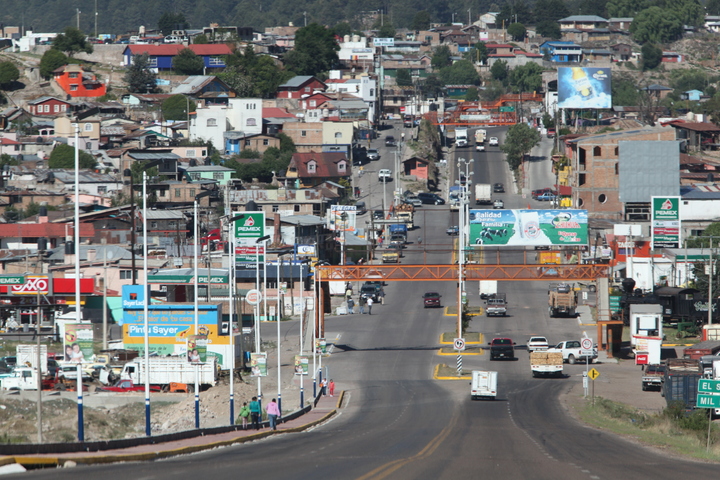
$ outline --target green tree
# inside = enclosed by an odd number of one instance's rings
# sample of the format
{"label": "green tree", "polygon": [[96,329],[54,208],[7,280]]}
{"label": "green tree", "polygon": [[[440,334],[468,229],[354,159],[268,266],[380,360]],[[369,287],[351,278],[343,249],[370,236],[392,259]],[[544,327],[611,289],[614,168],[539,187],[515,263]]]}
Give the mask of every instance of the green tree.
{"label": "green tree", "polygon": [[543,69],[537,64],[532,62],[514,68],[510,71],[509,82],[518,92],[536,92],[540,90],[542,86],[542,73]]}
{"label": "green tree", "polygon": [[65,54],[58,50],[52,48],[45,51],[40,61],[40,75],[46,79],[53,77],[53,72],[58,68],[62,67],[68,63],[68,58]]}
{"label": "green tree", "polygon": [[537,32],[544,36],[551,36],[541,32],[541,25],[548,24],[543,28],[548,28],[552,23],[559,28],[557,21],[570,15],[570,12],[563,0],[537,0],[533,8],[533,17],[536,27]]}
{"label": "green tree", "polygon": [[670,73],[670,86],[680,93],[690,90],[697,90],[705,92],[707,86],[709,81],[708,75],[702,70],[695,68],[685,69],[672,70]]}
{"label": "green tree", "polygon": [[181,13],[164,12],[160,17],[158,21],[158,29],[166,36],[171,34],[173,30],[185,30],[189,28],[189,24],[186,20],[184,15]]}
{"label": "green tree", "polygon": [[295,36],[295,48],[284,55],[284,61],[288,69],[299,75],[317,75],[333,68],[338,62],[337,52],[339,48],[332,30],[316,23],[312,23],[306,27],[298,29]]}
{"label": "green tree", "polygon": [[720,93],[716,93],[710,100],[706,101],[703,105],[705,113],[709,116],[711,121],[716,125],[720,125]]}
{"label": "green tree", "polygon": [[410,70],[406,69],[398,69],[396,75],[396,82],[398,86],[412,86],[412,78],[410,72]]}
{"label": "green tree", "polygon": [[509,70],[507,62],[503,60],[499,60],[494,62],[490,70],[491,75],[493,79],[500,81],[503,85],[507,85],[509,80]]}
{"label": "green tree", "polygon": [[67,56],[72,57],[77,53],[84,52],[88,54],[93,53],[93,47],[92,43],[88,42],[84,33],[80,30],[74,27],[67,27],[64,32],[57,35],[53,41],[52,48],[53,48],[65,53]]}
{"label": "green tree", "polygon": [[445,85],[478,85],[480,82],[480,78],[478,73],[475,69],[473,63],[467,60],[458,60],[450,66],[442,68],[440,72],[440,77]]}
{"label": "green tree", "polygon": [[431,22],[431,17],[429,12],[425,10],[422,10],[417,12],[413,18],[410,28],[411,30],[416,31],[429,30]]}
{"label": "green tree", "polygon": [[430,74],[423,80],[419,83],[419,87],[421,92],[425,98],[436,98],[442,94],[444,89],[444,85],[441,79],[435,74]]}
{"label": "green tree", "polygon": [[188,119],[188,112],[195,111],[196,105],[193,101],[188,99],[185,95],[177,94],[166,99],[161,106],[162,114],[164,119],[169,120],[183,121]]}
{"label": "green tree", "polygon": [[537,23],[536,28],[537,33],[543,37],[551,38],[556,40],[561,38],[562,35],[559,24],[555,21],[549,20],[544,20]]}
{"label": "green tree", "polygon": [[[75,148],[67,144],[59,143],[52,151],[49,157],[48,166],[50,168],[58,168],[73,169],[75,164]],[[95,167],[97,163],[94,157],[83,150],[79,150],[79,165],[81,169],[90,169]]]}
{"label": "green tree", "polygon": [[177,73],[184,75],[202,75],[204,67],[204,62],[203,58],[199,56],[192,50],[188,48],[184,48],[174,57],[172,62],[173,68]]}
{"label": "green tree", "polygon": [[708,0],[707,4],[706,5],[706,13],[709,15],[715,16],[720,15],[720,0]]}
{"label": "green tree", "polygon": [[464,53],[463,57],[475,63],[479,63],[483,65],[487,64],[488,56],[488,50],[484,42],[478,42],[471,49]]}
{"label": "green tree", "polygon": [[532,148],[539,144],[541,138],[539,132],[535,129],[530,127],[525,123],[520,123],[510,127],[506,136],[505,142],[500,148],[506,155],[506,159],[512,170],[517,170],[521,164],[524,156],[532,150]]}
{"label": "green tree", "polygon": [[609,18],[613,16],[608,14],[607,9],[608,0],[580,0],[576,5],[576,9],[572,13],[588,15],[595,15],[599,16],[603,18]]}
{"label": "green tree", "polygon": [[193,37],[192,42],[194,44],[208,44],[210,43],[208,37],[204,34],[200,34]]}
{"label": "green tree", "polygon": [[20,76],[20,72],[14,63],[9,61],[0,62],[0,88],[6,89],[12,86],[12,84],[18,80]]}
{"label": "green tree", "polygon": [[662,59],[662,49],[654,43],[646,43],[641,47],[642,59],[642,67],[644,71],[653,69],[657,67],[661,63]]}
{"label": "green tree", "polygon": [[672,12],[656,6],[654,6],[641,11],[635,16],[631,25],[630,30],[635,41],[639,43],[653,42],[656,43],[667,43],[675,40],[681,37],[683,32],[683,22],[676,16],[672,16]]}
{"label": "green tree", "polygon": [[394,38],[396,34],[395,27],[390,23],[385,23],[378,29],[377,34],[379,38]]}
{"label": "green tree", "polygon": [[128,86],[129,93],[155,93],[157,76],[150,68],[149,55],[146,53],[141,55],[134,55],[133,60],[124,77],[124,81]]}
{"label": "green tree", "polygon": [[611,84],[613,106],[634,106],[638,104],[639,98],[639,91],[637,85],[637,81],[630,75],[626,73],[619,73],[621,74],[614,75]]}
{"label": "green tree", "polygon": [[545,128],[553,128],[555,127],[555,123],[553,118],[552,118],[548,112],[544,112],[542,119],[542,123]]}
{"label": "green tree", "polygon": [[228,65],[223,71],[218,73],[217,76],[238,94],[239,97],[253,97],[254,90],[253,85],[253,80],[251,76],[245,73],[245,69],[239,66],[233,65],[232,66]]}
{"label": "green tree", "polygon": [[437,71],[452,64],[451,52],[447,45],[441,45],[435,49],[431,61],[432,68]]}
{"label": "green tree", "polygon": [[479,100],[479,96],[477,87],[473,86],[469,87],[467,91],[465,96],[465,100],[470,102],[477,101]]}
{"label": "green tree", "polygon": [[485,83],[485,88],[479,92],[480,96],[483,101],[494,101],[500,98],[504,94],[506,93],[507,89],[500,81],[496,80],[492,80]]}
{"label": "green tree", "polygon": [[295,76],[292,72],[280,68],[275,62],[273,58],[267,55],[257,55],[254,51],[252,45],[248,45],[244,50],[237,50],[231,55],[226,58],[227,68],[217,76],[237,91],[241,97],[250,97],[273,98],[278,86]]}
{"label": "green tree", "polygon": [[348,22],[342,22],[335,25],[332,29],[335,34],[341,38],[347,35],[352,35],[353,31],[352,28]]}
{"label": "green tree", "polygon": [[507,27],[507,32],[515,41],[519,42],[524,40],[526,33],[526,29],[524,25],[520,23],[512,23]]}

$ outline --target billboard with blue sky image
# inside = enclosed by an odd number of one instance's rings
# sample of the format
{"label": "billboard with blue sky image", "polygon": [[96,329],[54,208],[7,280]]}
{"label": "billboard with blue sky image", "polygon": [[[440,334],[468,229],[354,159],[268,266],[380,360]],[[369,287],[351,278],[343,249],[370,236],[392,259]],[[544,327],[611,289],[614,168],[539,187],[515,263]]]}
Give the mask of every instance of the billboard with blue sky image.
{"label": "billboard with blue sky image", "polygon": [[558,72],[558,108],[581,109],[608,109],[612,107],[611,84],[611,73],[609,68],[563,67],[559,67]]}

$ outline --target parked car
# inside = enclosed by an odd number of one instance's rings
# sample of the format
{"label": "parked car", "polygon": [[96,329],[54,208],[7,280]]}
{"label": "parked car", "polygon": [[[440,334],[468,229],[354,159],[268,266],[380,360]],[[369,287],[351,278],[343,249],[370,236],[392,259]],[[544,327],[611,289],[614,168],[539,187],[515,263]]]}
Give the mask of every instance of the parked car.
{"label": "parked car", "polygon": [[356,211],[357,215],[362,215],[366,213],[367,213],[367,209],[366,205],[364,201],[360,201],[356,202]]}
{"label": "parked car", "polygon": [[423,203],[417,196],[406,196],[404,200],[404,203],[412,205],[415,207],[420,207],[424,204]]}
{"label": "parked car", "polygon": [[383,210],[374,210],[373,213],[373,219],[380,220],[384,218],[384,214]]}
{"label": "parked car", "polygon": [[490,137],[488,142],[489,146],[499,146],[499,139],[496,137]]}
{"label": "parked car", "polygon": [[433,193],[425,192],[420,192],[417,196],[421,201],[424,204],[444,205],[446,201],[438,195]]}
{"label": "parked car", "polygon": [[377,160],[380,158],[379,151],[376,149],[368,149],[367,152],[367,158],[371,160]]}
{"label": "parked car", "polygon": [[459,226],[455,225],[457,226],[453,226],[449,227],[446,231],[446,234],[452,236],[459,235]]}
{"label": "parked car", "polygon": [[396,141],[394,137],[395,136],[389,135],[385,137],[385,145],[388,146],[396,146]]}
{"label": "parked car", "polygon": [[380,169],[378,173],[378,180],[382,182],[386,182],[392,179],[392,171],[389,169]]}
{"label": "parked car", "polygon": [[502,183],[496,183],[494,184],[493,185],[493,192],[496,193],[505,193],[504,186]]}
{"label": "parked car", "polygon": [[554,128],[551,128],[547,129],[547,138],[554,138],[555,134],[556,134],[556,130]]}
{"label": "parked car", "polygon": [[548,192],[546,192],[536,197],[536,200],[541,201],[553,201],[556,199],[556,195],[552,193]]}
{"label": "parked car", "polygon": [[503,200],[499,199],[494,201],[493,206],[494,209],[502,209],[504,208],[504,204]]}
{"label": "parked car", "polygon": [[432,307],[441,307],[441,295],[436,292],[428,292],[423,295],[424,305],[425,308]]}
{"label": "parked car", "polygon": [[545,193],[551,193],[556,195],[557,193],[556,191],[549,187],[545,187],[547,188],[537,189],[532,191],[531,194],[532,198],[538,198],[536,197]]}

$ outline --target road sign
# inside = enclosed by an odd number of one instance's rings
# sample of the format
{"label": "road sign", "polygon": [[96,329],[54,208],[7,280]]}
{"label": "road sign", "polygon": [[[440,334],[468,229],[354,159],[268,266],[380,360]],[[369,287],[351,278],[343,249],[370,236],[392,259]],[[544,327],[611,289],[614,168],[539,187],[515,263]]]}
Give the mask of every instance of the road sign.
{"label": "road sign", "polygon": [[246,302],[251,305],[257,305],[261,302],[262,298],[262,294],[259,290],[253,289],[247,292],[246,298]]}
{"label": "road sign", "polygon": [[720,395],[698,394],[697,396],[696,407],[699,408],[720,408]]}
{"label": "road sign", "polygon": [[594,368],[588,371],[588,377],[594,381],[595,380],[600,376],[600,372]]}
{"label": "road sign", "polygon": [[581,348],[585,350],[592,350],[593,344],[593,343],[592,339],[588,338],[583,338],[581,341]]}
{"label": "road sign", "polygon": [[502,112],[514,112],[514,107],[510,106],[502,106],[504,107],[500,107],[499,111]]}
{"label": "road sign", "polygon": [[700,379],[698,385],[698,393],[720,393],[720,380]]}
{"label": "road sign", "polygon": [[22,285],[25,283],[25,279],[24,275],[0,275],[0,285]]}
{"label": "road sign", "polygon": [[455,339],[454,340],[454,347],[455,349],[460,351],[464,351],[465,347],[465,340],[462,338],[457,338]]}

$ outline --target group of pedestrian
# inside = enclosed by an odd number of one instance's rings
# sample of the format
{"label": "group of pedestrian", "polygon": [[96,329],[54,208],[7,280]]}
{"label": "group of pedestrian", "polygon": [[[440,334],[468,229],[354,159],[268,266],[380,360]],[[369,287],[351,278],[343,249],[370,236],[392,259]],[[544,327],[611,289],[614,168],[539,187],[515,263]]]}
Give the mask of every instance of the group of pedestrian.
{"label": "group of pedestrian", "polygon": [[[359,311],[360,315],[365,313],[365,309],[367,306],[367,313],[371,316],[372,306],[374,302],[372,297],[366,297],[360,294],[358,301]],[[349,314],[355,314],[354,309],[355,303],[352,296],[347,296],[347,306]]]}
{"label": "group of pedestrian", "polygon": [[321,394],[324,396],[328,395],[332,397],[334,396],[335,384],[333,380],[331,378],[329,381],[326,379],[322,379],[320,383]]}
{"label": "group of pedestrian", "polygon": [[[254,429],[258,431],[261,427],[260,423],[262,414],[261,406],[257,397],[252,397],[251,403],[244,402],[239,414],[242,424],[242,430],[248,430],[248,423],[251,422]],[[266,407],[266,411],[269,421],[269,425],[272,430],[277,430],[277,423],[281,414],[276,399],[273,399]]]}

